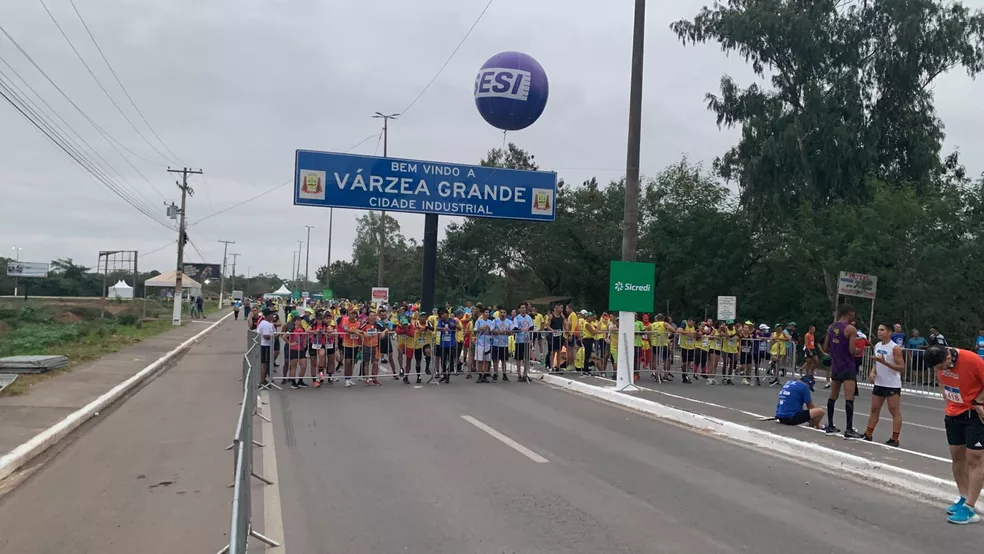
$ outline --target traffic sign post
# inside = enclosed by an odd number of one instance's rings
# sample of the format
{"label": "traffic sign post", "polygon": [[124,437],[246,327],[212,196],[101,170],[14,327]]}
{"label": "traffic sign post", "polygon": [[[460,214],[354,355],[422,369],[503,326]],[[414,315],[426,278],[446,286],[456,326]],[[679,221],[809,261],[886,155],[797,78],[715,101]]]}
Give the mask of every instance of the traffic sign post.
{"label": "traffic sign post", "polygon": [[737,298],[734,296],[717,296],[717,320],[722,321],[737,320]]}
{"label": "traffic sign post", "polygon": [[655,275],[656,269],[654,264],[637,262],[611,261],[610,269],[609,311],[619,311],[618,349],[616,390],[622,392],[640,390],[633,383],[634,335],[636,312],[651,312],[654,307]]}

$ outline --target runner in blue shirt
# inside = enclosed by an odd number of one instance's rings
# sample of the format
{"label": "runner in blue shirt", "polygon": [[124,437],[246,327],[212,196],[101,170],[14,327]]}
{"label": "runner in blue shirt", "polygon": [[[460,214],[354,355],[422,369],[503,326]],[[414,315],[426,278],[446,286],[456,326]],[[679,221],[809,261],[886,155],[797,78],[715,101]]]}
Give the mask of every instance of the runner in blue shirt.
{"label": "runner in blue shirt", "polygon": [[492,382],[496,382],[498,378],[499,369],[501,365],[503,375],[503,381],[508,382],[506,362],[508,350],[508,339],[512,331],[511,324],[506,318],[506,313],[505,309],[500,307],[499,312],[499,317],[492,320],[492,361],[493,371]]}
{"label": "runner in blue shirt", "polygon": [[779,393],[775,414],[776,421],[785,425],[797,426],[807,422],[813,427],[818,429],[825,412],[824,408],[816,407],[812,402],[811,393],[814,389],[815,381],[811,375],[805,375],[799,380],[787,381]]}
{"label": "runner in blue shirt", "polygon": [[526,304],[520,306],[520,313],[512,319],[512,327],[516,333],[515,336],[515,352],[518,380],[521,382],[531,382],[528,375],[530,362],[529,358],[528,345],[531,339],[531,332],[533,329],[533,320],[527,313]]}
{"label": "runner in blue shirt", "polygon": [[440,309],[438,316],[437,328],[439,344],[437,354],[437,364],[441,371],[442,376],[437,382],[446,384],[450,384],[450,372],[454,369],[454,365],[456,349],[456,333],[458,324],[457,320],[449,317],[449,313],[447,309]]}
{"label": "runner in blue shirt", "polygon": [[476,383],[488,383],[490,374],[489,369],[489,363],[491,358],[492,346],[492,325],[489,319],[490,310],[487,308],[478,312],[478,318],[475,322],[474,328],[476,337],[475,356],[476,370],[479,374]]}

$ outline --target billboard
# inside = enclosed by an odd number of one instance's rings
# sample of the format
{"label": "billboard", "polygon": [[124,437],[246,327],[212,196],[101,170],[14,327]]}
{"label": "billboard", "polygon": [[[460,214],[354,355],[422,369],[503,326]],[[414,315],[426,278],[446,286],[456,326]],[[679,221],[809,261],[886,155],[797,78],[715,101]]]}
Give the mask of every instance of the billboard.
{"label": "billboard", "polygon": [[185,263],[183,266],[183,273],[201,283],[208,279],[218,279],[221,275],[221,267],[219,264],[199,263]]}
{"label": "billboard", "polygon": [[556,172],[529,171],[394,158],[297,150],[295,162],[294,205],[435,214],[453,216],[498,218],[537,221],[554,221],[556,214]]}
{"label": "billboard", "polygon": [[42,278],[47,276],[49,268],[49,263],[15,261],[11,260],[7,266],[7,277],[30,278]]}
{"label": "billboard", "polygon": [[383,304],[388,303],[389,299],[389,287],[371,287],[371,302],[374,304]]}

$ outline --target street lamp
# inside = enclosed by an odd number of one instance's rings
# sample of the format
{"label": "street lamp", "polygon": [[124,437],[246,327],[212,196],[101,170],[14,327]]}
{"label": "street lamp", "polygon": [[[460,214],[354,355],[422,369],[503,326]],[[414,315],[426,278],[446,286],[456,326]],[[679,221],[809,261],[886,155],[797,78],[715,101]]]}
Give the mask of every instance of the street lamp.
{"label": "street lamp", "polygon": [[[19,281],[16,277],[14,280],[14,291],[13,293],[14,297],[18,297],[18,285]],[[15,252],[15,261],[19,261],[19,255],[22,248],[14,246],[12,248]]]}
{"label": "street lamp", "polygon": [[[380,220],[378,234],[378,243],[379,247],[378,260],[377,286],[381,287],[383,284],[383,277],[385,264],[384,251],[384,226],[386,214],[385,210],[382,210]],[[384,123],[383,132],[383,158],[388,157],[388,121],[399,117],[400,113],[384,114],[378,111],[372,117],[376,119],[383,119]]]}

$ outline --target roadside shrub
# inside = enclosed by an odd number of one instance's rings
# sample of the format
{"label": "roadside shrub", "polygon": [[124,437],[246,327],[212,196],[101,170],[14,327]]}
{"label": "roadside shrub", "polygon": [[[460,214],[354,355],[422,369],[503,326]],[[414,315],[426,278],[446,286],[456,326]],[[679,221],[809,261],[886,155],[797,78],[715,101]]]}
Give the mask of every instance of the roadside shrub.
{"label": "roadside shrub", "polygon": [[[69,309],[68,311],[87,321],[94,321],[103,318],[103,311],[101,308],[76,306]],[[105,319],[112,319],[114,316],[107,311],[105,314]]]}
{"label": "roadside shrub", "polygon": [[116,318],[116,322],[122,325],[129,326],[133,326],[137,323],[139,318],[135,314],[129,313],[120,313]]}

